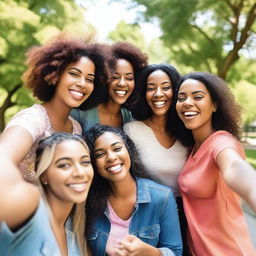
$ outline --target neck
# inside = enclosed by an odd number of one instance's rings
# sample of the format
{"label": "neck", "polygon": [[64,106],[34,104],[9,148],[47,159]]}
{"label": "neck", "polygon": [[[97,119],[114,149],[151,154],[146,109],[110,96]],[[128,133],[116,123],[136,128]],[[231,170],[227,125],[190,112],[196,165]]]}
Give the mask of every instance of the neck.
{"label": "neck", "polygon": [[70,214],[73,207],[74,207],[74,203],[62,202],[58,200],[55,200],[50,197],[47,196],[47,201],[51,209],[52,215],[53,215],[55,224],[59,227],[64,227],[65,225],[65,223]]}
{"label": "neck", "polygon": [[166,131],[167,127],[166,128],[167,122],[167,115],[154,115],[154,113],[151,117],[146,120],[147,121],[147,125],[149,125],[152,130],[164,132]]}
{"label": "neck", "polygon": [[110,184],[111,186],[111,195],[109,196],[112,196],[116,198],[124,198],[124,199],[134,195],[134,194],[136,195],[137,188],[136,186],[136,182],[132,177],[130,174],[128,178],[124,180],[119,182],[114,182]]}
{"label": "neck", "polygon": [[115,115],[119,114],[121,107],[121,105],[117,103],[110,99],[107,99],[109,100],[105,103],[100,104],[99,106],[101,111],[104,112],[105,112],[111,115]]}
{"label": "neck", "polygon": [[46,108],[48,117],[49,117],[51,125],[54,130],[58,131],[62,130],[65,131],[67,124],[69,120],[68,118],[71,111],[71,108],[65,105],[57,103],[55,100],[51,100],[51,101],[43,103],[42,105]]}

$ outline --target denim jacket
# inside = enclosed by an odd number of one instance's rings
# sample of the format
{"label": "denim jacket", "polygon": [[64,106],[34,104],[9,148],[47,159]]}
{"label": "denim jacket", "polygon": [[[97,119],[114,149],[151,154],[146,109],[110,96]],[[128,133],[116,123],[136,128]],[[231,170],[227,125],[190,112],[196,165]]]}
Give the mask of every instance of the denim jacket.
{"label": "denim jacket", "polygon": [[[60,251],[50,224],[48,210],[43,201],[44,200],[40,200],[39,206],[33,216],[20,228],[14,232],[9,228],[5,222],[0,222],[0,256],[62,256]],[[66,223],[65,226],[67,241],[68,251],[68,255],[73,256],[79,256],[79,248],[76,241],[74,234],[71,229],[72,225],[71,219],[69,218]]]}
{"label": "denim jacket", "polygon": [[[136,178],[137,188],[137,196],[136,203],[129,228],[129,234],[134,235],[141,239],[142,241],[160,249],[163,256],[182,255],[182,245],[179,222],[175,201],[171,190],[166,186],[158,184],[150,180],[141,178]],[[107,208],[103,214],[97,218],[93,226],[87,235],[88,242],[90,246],[93,255],[98,256],[102,256],[106,255],[105,251],[106,245],[110,230],[109,212]]]}

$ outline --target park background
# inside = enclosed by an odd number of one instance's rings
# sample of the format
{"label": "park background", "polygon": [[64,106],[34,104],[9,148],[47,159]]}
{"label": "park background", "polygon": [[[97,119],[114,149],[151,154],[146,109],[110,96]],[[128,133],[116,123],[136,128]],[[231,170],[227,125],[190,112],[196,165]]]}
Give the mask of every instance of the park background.
{"label": "park background", "polygon": [[[256,13],[256,0],[220,0],[216,1],[208,0],[0,0],[0,133],[4,128],[7,122],[16,112],[33,104],[36,100],[24,86],[21,77],[26,68],[24,61],[26,51],[32,46],[41,44],[62,31],[82,38],[89,43],[97,41],[109,43],[120,41],[128,41],[139,47],[148,54],[150,63],[157,63],[166,62],[175,66],[183,74],[193,71],[207,71],[218,75],[228,83],[242,109],[243,129],[243,142],[248,160],[256,169]],[[249,225],[256,229],[255,215],[251,212]],[[252,235],[256,247],[256,231]]]}

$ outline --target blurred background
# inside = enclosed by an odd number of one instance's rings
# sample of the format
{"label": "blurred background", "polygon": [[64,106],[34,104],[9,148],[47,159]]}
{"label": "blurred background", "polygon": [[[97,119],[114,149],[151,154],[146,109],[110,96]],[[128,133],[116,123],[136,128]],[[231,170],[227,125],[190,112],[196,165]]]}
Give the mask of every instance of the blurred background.
{"label": "blurred background", "polygon": [[26,50],[34,45],[38,45],[44,42],[61,31],[65,31],[72,35],[81,37],[88,41],[97,41],[109,43],[119,41],[128,41],[143,49],[149,55],[151,63],[168,62],[176,66],[182,74],[195,70],[208,71],[217,74],[228,82],[242,108],[244,139],[248,159],[256,168],[256,152],[253,145],[256,144],[256,17],[256,4],[254,0],[221,0],[217,1],[207,0],[57,0],[0,0],[0,7],[0,132],[4,129],[6,122],[18,111],[33,104],[35,100],[22,83],[21,76],[26,67],[24,62]]}
{"label": "blurred background", "polygon": [[[6,123],[16,112],[31,105],[36,101],[22,83],[21,76],[26,67],[24,62],[27,49],[34,45],[40,45],[61,31],[65,31],[72,35],[81,37],[90,42],[97,41],[110,43],[118,41],[129,41],[142,49],[150,56],[150,63],[168,62],[176,67],[183,74],[192,71],[207,71],[218,75],[225,80],[232,89],[238,102],[242,106],[243,128],[243,142],[248,160],[256,169],[256,21],[256,0],[220,0],[216,1],[208,0],[0,0],[0,133],[4,128]],[[256,230],[256,225],[252,214],[249,218],[251,229]],[[256,245],[256,236],[253,241]]]}

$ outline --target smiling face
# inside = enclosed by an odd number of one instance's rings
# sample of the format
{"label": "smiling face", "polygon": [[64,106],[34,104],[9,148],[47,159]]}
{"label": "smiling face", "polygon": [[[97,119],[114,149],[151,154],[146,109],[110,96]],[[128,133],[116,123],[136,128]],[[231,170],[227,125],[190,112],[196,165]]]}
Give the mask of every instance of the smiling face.
{"label": "smiling face", "polygon": [[95,144],[94,156],[97,169],[99,174],[110,182],[113,183],[123,181],[127,178],[131,178],[130,171],[131,162],[130,157],[126,147],[121,137],[111,132],[105,132],[96,139]]}
{"label": "smiling face", "polygon": [[81,57],[77,62],[69,64],[60,77],[53,99],[59,98],[57,100],[64,102],[64,104],[71,108],[74,108],[79,106],[89,97],[92,92],[94,88],[95,66],[93,62],[89,58],[85,57]]}
{"label": "smiling face", "polygon": [[91,184],[94,172],[91,164],[90,157],[88,150],[80,142],[73,140],[69,140],[61,142],[57,145],[52,162],[46,171],[42,174],[41,179],[43,184],[47,183],[46,187],[45,185],[47,199],[49,203],[59,201],[59,202],[76,203],[81,203],[85,201]]}
{"label": "smiling face", "polygon": [[173,96],[172,85],[171,79],[170,78],[164,71],[160,70],[156,70],[149,75],[147,79],[146,99],[148,104],[152,110],[153,111],[153,115],[166,115],[171,105]]}
{"label": "smiling face", "polygon": [[118,59],[116,64],[116,68],[115,72],[112,77],[109,84],[108,85],[108,92],[110,100],[116,103],[121,105],[125,103],[133,91],[134,89],[135,84],[134,79],[134,73],[133,66],[127,60],[123,59]]}
{"label": "smiling face", "polygon": [[176,109],[178,114],[180,118],[183,122],[186,128],[192,130],[192,132],[199,131],[202,135],[209,133],[213,130],[212,121],[212,114],[216,111],[216,107],[211,98],[211,96],[205,85],[201,82],[193,79],[187,79],[181,84],[178,94],[178,100],[176,105]]}

